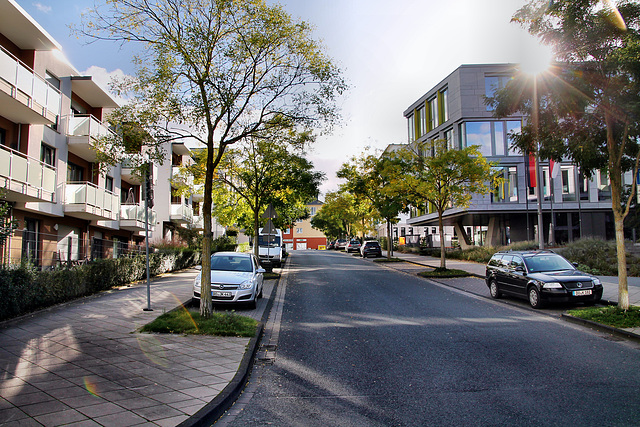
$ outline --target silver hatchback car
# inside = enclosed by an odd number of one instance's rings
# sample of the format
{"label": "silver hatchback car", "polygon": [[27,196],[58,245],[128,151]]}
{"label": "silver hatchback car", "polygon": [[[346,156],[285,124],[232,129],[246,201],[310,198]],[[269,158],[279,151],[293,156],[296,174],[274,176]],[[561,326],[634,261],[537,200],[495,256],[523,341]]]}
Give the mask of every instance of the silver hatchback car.
{"label": "silver hatchback car", "polygon": [[[216,252],[211,257],[211,286],[212,302],[216,304],[241,303],[247,304],[252,308],[256,307],[258,299],[262,297],[263,289],[263,274],[265,270],[261,268],[254,254],[231,252]],[[201,296],[201,271],[194,280],[193,300],[199,303]],[[201,265],[195,268],[201,269]]]}

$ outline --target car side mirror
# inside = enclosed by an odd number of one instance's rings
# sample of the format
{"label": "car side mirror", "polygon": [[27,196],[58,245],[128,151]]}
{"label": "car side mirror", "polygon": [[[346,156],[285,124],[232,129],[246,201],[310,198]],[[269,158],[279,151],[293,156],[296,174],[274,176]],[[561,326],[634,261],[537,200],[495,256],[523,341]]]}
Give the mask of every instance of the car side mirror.
{"label": "car side mirror", "polygon": [[197,265],[196,267],[195,265],[195,269],[200,271],[202,270],[202,266],[201,265]]}
{"label": "car side mirror", "polygon": [[521,266],[517,266],[515,269],[515,271],[524,273],[526,272],[525,268]]}
{"label": "car side mirror", "polygon": [[266,270],[263,268],[259,268],[255,271],[258,273],[266,273]]}
{"label": "car side mirror", "polygon": [[578,267],[578,263],[576,262],[572,262],[572,265],[575,266],[573,267],[577,269]]}

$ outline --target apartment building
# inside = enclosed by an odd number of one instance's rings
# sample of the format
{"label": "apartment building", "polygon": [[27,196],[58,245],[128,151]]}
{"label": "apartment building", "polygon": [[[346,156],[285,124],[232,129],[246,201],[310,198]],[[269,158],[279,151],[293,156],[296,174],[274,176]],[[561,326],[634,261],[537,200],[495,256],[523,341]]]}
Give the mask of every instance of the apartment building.
{"label": "apartment building", "polygon": [[94,145],[97,139],[108,134],[117,137],[106,123],[109,112],[118,106],[117,102],[88,76],[82,75],[61,55],[61,46],[30,16],[12,0],[0,0],[0,187],[11,206],[11,217],[18,221],[19,227],[2,248],[1,261],[14,263],[26,259],[42,269],[62,263],[117,256],[140,250],[145,238],[145,222],[148,215],[151,238],[171,238],[176,227],[194,227],[193,197],[176,196],[171,188],[171,180],[182,163],[190,160],[190,150],[183,144],[166,144],[170,160],[153,166],[154,209],[144,210],[143,183],[126,161],[101,173]]}
{"label": "apartment building", "polygon": [[[529,172],[529,158],[512,148],[509,133],[518,133],[525,118],[520,115],[497,119],[484,100],[506,84],[515,71],[515,64],[491,64],[487,65],[462,65],[410,105],[404,112],[408,125],[408,142],[444,139],[451,150],[478,144],[483,155],[497,164],[505,182],[488,195],[474,195],[468,209],[453,207],[445,212],[445,224],[454,228],[457,241],[463,247],[470,245],[500,245],[517,241],[537,239],[537,213],[539,189],[526,177]],[[592,180],[587,180],[573,163],[566,161],[560,163],[557,175],[551,177],[548,160],[541,159],[541,204],[543,215],[542,231],[545,241],[566,242],[585,236],[613,237],[613,227],[609,183],[606,173],[597,172]],[[438,214],[419,207],[413,210],[407,225],[437,227]]]}
{"label": "apartment building", "polygon": [[310,213],[309,218],[297,221],[289,228],[283,230],[283,241],[286,245],[287,251],[296,250],[317,249],[322,246],[326,247],[327,243],[327,238],[321,231],[314,228],[311,224],[311,220],[322,207],[323,203],[319,200],[315,200],[305,205]]}

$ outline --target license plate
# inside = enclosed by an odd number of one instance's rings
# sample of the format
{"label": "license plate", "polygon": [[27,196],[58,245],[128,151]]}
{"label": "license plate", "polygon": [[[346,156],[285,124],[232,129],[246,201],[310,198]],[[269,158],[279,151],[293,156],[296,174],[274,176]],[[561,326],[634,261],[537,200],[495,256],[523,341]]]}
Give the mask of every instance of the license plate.
{"label": "license plate", "polygon": [[231,297],[232,295],[232,293],[230,292],[225,292],[213,291],[212,294],[212,296],[217,297]]}
{"label": "license plate", "polygon": [[590,295],[592,294],[592,290],[579,290],[577,291],[573,291],[573,296],[581,296]]}

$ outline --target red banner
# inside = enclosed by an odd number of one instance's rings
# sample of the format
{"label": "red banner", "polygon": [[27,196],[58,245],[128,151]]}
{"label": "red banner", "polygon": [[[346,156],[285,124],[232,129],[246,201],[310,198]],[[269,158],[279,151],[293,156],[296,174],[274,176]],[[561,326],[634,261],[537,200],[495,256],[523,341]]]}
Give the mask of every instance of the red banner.
{"label": "red banner", "polygon": [[535,187],[537,186],[536,173],[536,158],[533,154],[529,154],[528,173],[529,183],[529,187]]}

